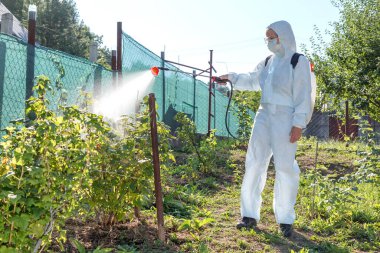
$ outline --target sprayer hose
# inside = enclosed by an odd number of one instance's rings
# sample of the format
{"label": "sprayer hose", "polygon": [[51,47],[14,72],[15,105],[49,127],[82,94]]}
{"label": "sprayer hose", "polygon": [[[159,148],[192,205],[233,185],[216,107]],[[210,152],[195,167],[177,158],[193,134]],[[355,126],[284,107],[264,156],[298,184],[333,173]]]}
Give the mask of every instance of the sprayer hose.
{"label": "sprayer hose", "polygon": [[233,135],[230,130],[228,124],[228,114],[230,107],[231,102],[233,94],[233,86],[231,81],[230,80],[226,80],[227,83],[228,81],[229,85],[230,83],[231,89],[229,97],[228,104],[226,110],[225,120],[225,124],[228,134],[235,139],[239,139]]}

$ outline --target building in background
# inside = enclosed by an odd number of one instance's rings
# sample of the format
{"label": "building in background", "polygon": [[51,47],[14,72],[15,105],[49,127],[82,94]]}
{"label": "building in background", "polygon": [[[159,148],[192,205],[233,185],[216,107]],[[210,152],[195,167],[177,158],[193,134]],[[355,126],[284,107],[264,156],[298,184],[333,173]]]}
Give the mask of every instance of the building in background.
{"label": "building in background", "polygon": [[[27,29],[23,27],[20,21],[12,14],[13,18],[13,24],[12,35],[19,38],[24,41],[27,42],[28,40],[28,33]],[[1,3],[1,0],[0,1],[0,28],[1,26],[1,20],[3,16],[3,14],[11,13],[6,7],[5,5]]]}

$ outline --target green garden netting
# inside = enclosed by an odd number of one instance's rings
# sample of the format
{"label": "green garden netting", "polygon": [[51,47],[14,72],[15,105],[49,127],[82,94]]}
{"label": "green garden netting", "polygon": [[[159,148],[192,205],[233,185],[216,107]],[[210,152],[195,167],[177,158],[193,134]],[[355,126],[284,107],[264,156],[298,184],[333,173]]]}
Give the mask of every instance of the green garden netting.
{"label": "green garden netting", "polygon": [[[85,59],[77,57],[58,51],[39,46],[33,47],[12,36],[0,33],[0,126],[3,130],[13,119],[24,118],[25,110],[25,98],[28,91],[26,83],[32,83],[34,77],[42,74],[50,78],[53,91],[48,97],[52,110],[60,104],[71,105],[78,104],[83,92],[89,92],[97,96],[110,89],[113,84],[113,72],[106,69]],[[184,112],[196,123],[197,132],[203,134],[207,133],[208,123],[208,84],[196,79],[192,75],[179,72],[165,71],[165,95],[163,91],[163,74],[159,75],[155,80],[150,92],[154,92],[158,105],[158,118],[174,128],[177,126],[174,117],[177,112]],[[162,59],[140,44],[124,32],[123,37],[122,71],[124,76],[136,72],[149,69],[154,66],[162,66]],[[225,117],[228,97],[215,89],[212,99],[212,109],[211,128],[216,130],[216,136],[228,136],[225,124]],[[229,129],[236,136],[238,121],[233,112],[234,108],[232,105],[228,118]],[[165,63],[165,67],[174,70],[179,70],[175,65]]]}
{"label": "green garden netting", "polygon": [[[207,133],[208,125],[209,85],[202,81],[195,79],[191,74],[182,73],[174,64],[165,63],[164,67],[174,70],[178,70],[179,72],[173,71],[165,71],[165,74],[160,74],[156,79],[151,91],[155,93],[156,99],[159,106],[158,112],[161,120],[164,120],[169,125],[176,127],[173,117],[177,112],[183,112],[189,115],[195,123],[197,128],[197,132],[203,134]],[[140,44],[130,36],[124,33],[123,36],[123,44],[122,67],[123,73],[142,71],[147,70],[154,66],[163,66],[163,62],[161,58]],[[225,124],[226,109],[228,102],[228,97],[219,91],[214,89],[213,92],[216,95],[212,97],[212,109],[211,128],[216,130],[216,135],[221,136],[229,136]],[[238,120],[232,111],[236,108],[232,105],[227,118],[228,125],[231,132],[236,136],[238,127]],[[163,78],[165,78],[165,96],[163,89]]]}
{"label": "green garden netting", "polygon": [[[53,91],[49,95],[50,105],[53,109],[57,107],[58,103],[65,105],[72,105],[77,104],[84,92],[96,93],[100,93],[108,88],[112,83],[112,71],[107,70],[101,66],[93,63],[85,59],[73,56],[65,53],[40,46],[32,47],[12,36],[0,34],[0,127],[3,129],[8,126],[10,121],[20,118],[24,118],[25,114],[26,82],[33,82],[34,77],[41,75],[49,77]],[[60,82],[63,87],[56,87]]]}

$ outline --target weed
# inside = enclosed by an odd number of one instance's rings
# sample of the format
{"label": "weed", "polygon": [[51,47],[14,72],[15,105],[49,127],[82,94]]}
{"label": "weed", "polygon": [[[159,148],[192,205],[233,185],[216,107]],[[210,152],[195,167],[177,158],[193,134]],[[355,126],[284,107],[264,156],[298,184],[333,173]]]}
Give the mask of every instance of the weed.
{"label": "weed", "polygon": [[244,240],[238,239],[237,242],[237,244],[239,248],[245,250],[243,249],[247,249],[249,248],[249,244]]}
{"label": "weed", "polygon": [[201,220],[196,218],[189,220],[184,220],[183,222],[178,229],[181,231],[182,230],[187,230],[191,232],[200,232],[200,230],[204,228],[207,225],[215,222],[215,219],[209,218],[205,218]]}

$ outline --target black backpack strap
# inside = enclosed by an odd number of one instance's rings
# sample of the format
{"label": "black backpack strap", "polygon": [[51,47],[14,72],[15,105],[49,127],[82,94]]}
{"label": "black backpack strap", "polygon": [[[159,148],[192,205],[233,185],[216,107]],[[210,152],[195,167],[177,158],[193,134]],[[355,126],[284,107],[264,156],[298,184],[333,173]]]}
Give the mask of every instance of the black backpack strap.
{"label": "black backpack strap", "polygon": [[298,62],[300,56],[304,54],[296,53],[294,53],[291,59],[291,64],[293,68],[293,70],[296,66]]}
{"label": "black backpack strap", "polygon": [[273,55],[270,55],[266,57],[265,61],[265,65],[264,66],[266,67],[269,60],[272,56]]}

